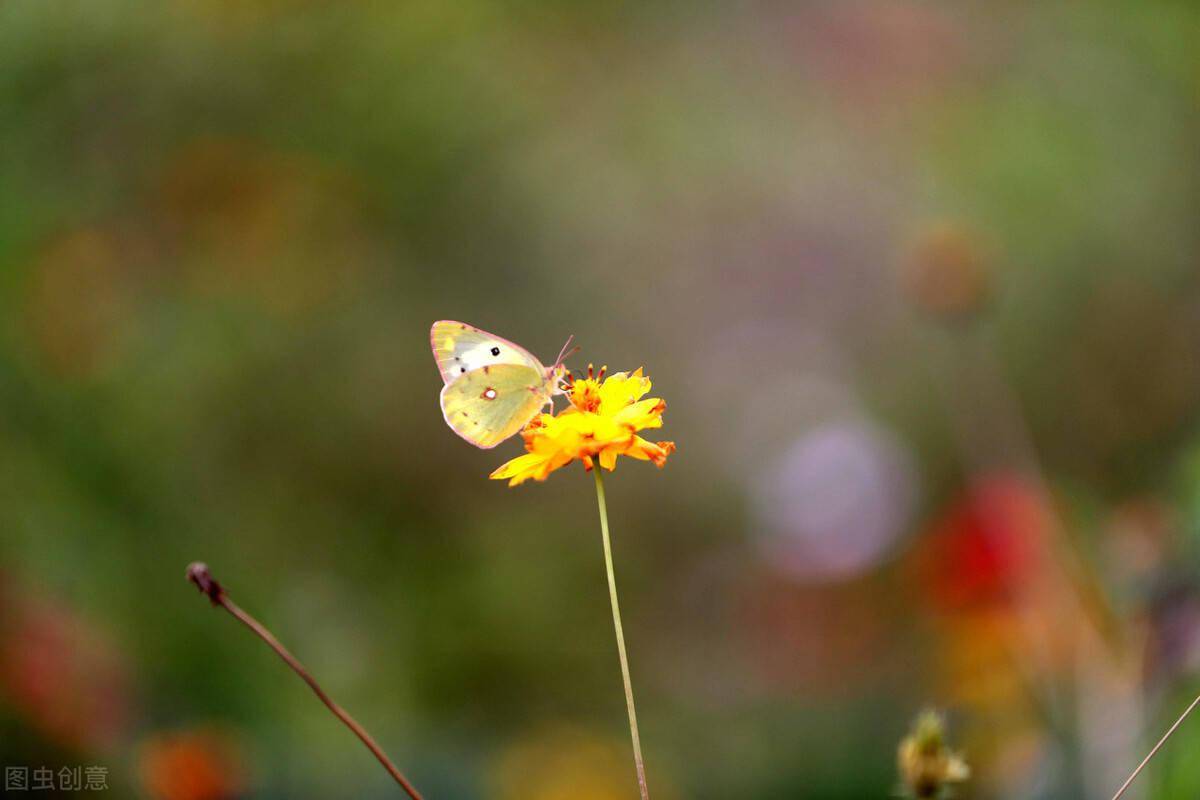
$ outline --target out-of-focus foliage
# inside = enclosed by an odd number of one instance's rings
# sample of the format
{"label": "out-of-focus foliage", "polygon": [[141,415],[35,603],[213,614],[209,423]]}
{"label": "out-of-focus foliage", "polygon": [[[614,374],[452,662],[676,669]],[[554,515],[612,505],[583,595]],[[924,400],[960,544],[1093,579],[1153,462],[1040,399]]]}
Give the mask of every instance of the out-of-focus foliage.
{"label": "out-of-focus foliage", "polygon": [[[258,641],[204,604],[182,579],[187,562],[205,559],[238,601],[274,629],[431,798],[628,798],[634,789],[591,484],[571,468],[558,480],[511,490],[485,477],[521,447],[476,452],[443,426],[427,335],[434,318],[462,318],[551,357],[569,332],[584,346],[575,361],[651,373],[678,451],[663,472],[619,469],[608,483],[617,564],[651,787],[660,798],[885,798],[895,786],[895,745],[923,704],[948,708],[973,772],[964,797],[1107,797],[1198,685],[1200,614],[1196,535],[1200,521],[1200,9],[1189,3],[875,2],[626,3],[430,2],[11,0],[0,5],[0,761],[5,765],[106,765],[117,797],[393,797],[386,774]],[[1180,798],[1200,791],[1196,728],[1185,728],[1144,778],[1147,796]]]}

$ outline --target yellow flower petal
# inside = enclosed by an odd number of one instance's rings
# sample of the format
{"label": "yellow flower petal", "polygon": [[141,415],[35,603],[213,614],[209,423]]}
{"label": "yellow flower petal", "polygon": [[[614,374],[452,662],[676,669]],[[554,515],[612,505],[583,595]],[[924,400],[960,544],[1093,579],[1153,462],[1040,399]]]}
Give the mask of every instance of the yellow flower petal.
{"label": "yellow flower petal", "polygon": [[619,451],[613,448],[608,448],[599,453],[599,462],[601,467],[609,471],[614,471]]}
{"label": "yellow flower petal", "polygon": [[662,427],[661,415],[665,408],[665,402],[657,398],[651,398],[630,404],[621,410],[614,416],[615,423],[630,425],[637,429]]}

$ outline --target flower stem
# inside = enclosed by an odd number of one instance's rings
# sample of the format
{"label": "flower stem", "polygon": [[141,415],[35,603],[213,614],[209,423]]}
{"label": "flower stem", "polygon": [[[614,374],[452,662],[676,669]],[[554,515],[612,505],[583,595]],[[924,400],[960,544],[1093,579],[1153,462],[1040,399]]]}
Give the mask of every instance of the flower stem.
{"label": "flower stem", "polygon": [[269,646],[311,689],[318,698],[370,751],[412,800],[423,800],[420,794],[386,755],[366,730],[348,713],[329,697],[305,668],[274,636],[269,630],[230,599],[221,584],[212,577],[205,563],[195,562],[187,567],[187,578],[216,606],[223,608]]}
{"label": "flower stem", "polygon": [[1186,718],[1200,703],[1199,695],[1188,707],[1156,744],[1115,794],[1112,800],[1119,800],[1147,764]]}
{"label": "flower stem", "polygon": [[650,800],[646,778],[627,656],[624,638],[616,586],[603,480],[601,475],[602,469],[598,463],[592,468],[595,478],[610,599],[624,686],[634,756],[641,800]]}

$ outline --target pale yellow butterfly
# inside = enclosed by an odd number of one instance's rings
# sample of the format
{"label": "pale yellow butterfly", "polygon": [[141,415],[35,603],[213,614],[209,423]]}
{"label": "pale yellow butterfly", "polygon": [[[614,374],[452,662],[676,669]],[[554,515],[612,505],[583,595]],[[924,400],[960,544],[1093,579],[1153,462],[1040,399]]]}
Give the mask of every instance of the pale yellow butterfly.
{"label": "pale yellow butterfly", "polygon": [[567,341],[552,367],[547,367],[528,351],[512,342],[461,322],[442,320],[432,324],[430,337],[433,353],[444,382],[440,400],[446,424],[460,436],[476,446],[485,449],[493,448],[519,431],[561,392],[560,382],[566,372],[562,364],[571,340]]}

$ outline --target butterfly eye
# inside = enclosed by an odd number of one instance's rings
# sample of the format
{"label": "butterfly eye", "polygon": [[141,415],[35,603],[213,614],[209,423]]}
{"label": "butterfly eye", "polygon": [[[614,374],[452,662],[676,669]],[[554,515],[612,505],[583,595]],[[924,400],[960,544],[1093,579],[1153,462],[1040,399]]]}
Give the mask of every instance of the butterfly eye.
{"label": "butterfly eye", "polygon": [[492,347],[491,349],[491,353],[494,357],[498,357],[500,354],[500,348],[498,347]]}

